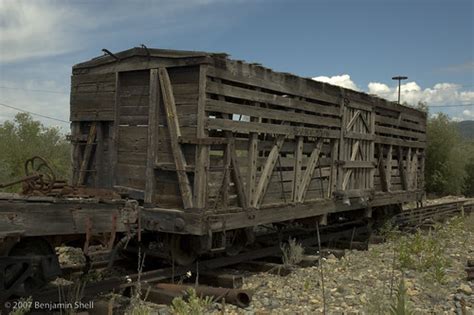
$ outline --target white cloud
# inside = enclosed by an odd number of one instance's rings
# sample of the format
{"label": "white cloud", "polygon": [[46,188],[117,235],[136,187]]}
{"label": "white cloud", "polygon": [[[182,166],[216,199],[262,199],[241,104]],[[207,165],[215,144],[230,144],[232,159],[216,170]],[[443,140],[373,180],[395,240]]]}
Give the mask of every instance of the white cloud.
{"label": "white cloud", "polygon": [[[416,82],[409,82],[401,85],[401,101],[410,104],[416,104],[421,101],[434,106],[438,105],[457,104],[469,104],[474,103],[474,91],[462,91],[462,86],[451,83],[440,83],[436,84],[431,88],[422,89]],[[388,85],[376,82],[370,82],[368,85],[368,94],[374,94],[393,101],[397,100],[398,94],[398,86],[389,87]]]}
{"label": "white cloud", "polygon": [[320,76],[312,78],[313,80],[328,83],[346,88],[358,91],[359,89],[355,83],[351,79],[350,75],[346,74],[341,74],[343,75],[338,75],[330,77],[324,76]]}
{"label": "white cloud", "polygon": [[[415,82],[411,81],[401,85],[401,102],[415,105],[422,101],[432,107],[431,111],[438,111],[449,112],[453,119],[458,121],[463,120],[474,119],[474,91],[463,90],[461,85],[450,83],[436,83],[433,87],[423,88]],[[398,98],[398,85],[390,86],[384,83],[378,82],[370,82],[367,86],[366,92],[370,94],[376,95],[391,101],[396,101]],[[348,74],[330,76],[322,76],[314,77],[313,80],[320,81],[356,90],[361,90]],[[454,108],[446,107],[441,107],[437,108],[433,106],[440,106],[442,105],[464,105],[471,109],[463,109],[467,107],[458,107]]]}

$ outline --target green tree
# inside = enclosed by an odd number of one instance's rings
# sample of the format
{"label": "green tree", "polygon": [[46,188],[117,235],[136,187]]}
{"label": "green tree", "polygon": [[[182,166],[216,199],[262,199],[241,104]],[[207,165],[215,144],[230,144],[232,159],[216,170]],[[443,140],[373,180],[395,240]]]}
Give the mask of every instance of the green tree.
{"label": "green tree", "polygon": [[[50,127],[46,127],[39,122],[34,120],[29,114],[23,113],[18,113],[12,121],[6,121],[0,125],[0,183],[4,183],[24,176],[24,164],[26,160],[34,156],[40,156],[48,160],[59,178],[69,179],[71,169],[70,154],[70,144],[58,128]],[[18,190],[18,185],[7,190],[9,191]]]}
{"label": "green tree", "polygon": [[469,148],[468,153],[470,158],[468,162],[465,167],[465,171],[466,175],[464,183],[464,190],[463,192],[465,196],[470,197],[474,197],[474,142],[470,142],[472,143],[469,143]]}
{"label": "green tree", "polygon": [[452,194],[462,194],[465,177],[465,167],[469,158],[458,131],[454,123],[450,121],[447,115],[440,113],[435,117],[428,120],[427,130],[428,142],[426,152],[425,177],[427,192],[435,193],[439,195]]}

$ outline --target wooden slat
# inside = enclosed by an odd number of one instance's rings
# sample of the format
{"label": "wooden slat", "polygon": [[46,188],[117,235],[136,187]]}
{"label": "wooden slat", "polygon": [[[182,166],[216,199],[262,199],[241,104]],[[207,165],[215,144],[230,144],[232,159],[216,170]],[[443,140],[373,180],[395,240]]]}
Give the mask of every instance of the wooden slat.
{"label": "wooden slat", "polygon": [[407,140],[403,139],[399,139],[388,137],[377,135],[375,137],[375,142],[389,145],[398,146],[408,147],[421,148],[425,148],[426,146],[426,142],[414,141]]}
{"label": "wooden slat", "polygon": [[228,96],[236,98],[248,100],[254,102],[259,102],[268,104],[277,105],[291,109],[303,110],[315,113],[335,116],[339,116],[339,109],[335,106],[327,106],[313,103],[289,97],[285,97],[275,94],[273,94],[251,89],[238,87],[224,84],[220,84],[216,82],[209,81],[207,91],[209,93]]}
{"label": "wooden slat", "polygon": [[234,114],[239,114],[270,119],[274,119],[300,123],[334,127],[340,127],[340,120],[336,118],[319,116],[306,114],[302,114],[279,110],[258,107],[239,104],[217,100],[208,99],[206,103],[206,111]]}
{"label": "wooden slat", "polygon": [[301,189],[301,177],[302,171],[303,153],[304,137],[299,136],[301,137],[297,137],[297,142],[295,150],[294,173],[293,187],[292,194],[292,198],[293,202],[297,202],[299,199],[299,193]]}
{"label": "wooden slat", "polygon": [[147,159],[146,180],[146,184],[144,194],[144,202],[150,204],[154,202],[153,197],[155,192],[156,178],[155,165],[156,154],[158,142],[157,143],[158,131],[158,119],[160,98],[160,94],[158,69],[150,69],[150,80],[149,103],[148,124]]}
{"label": "wooden slat", "polygon": [[[255,194],[257,174],[257,163],[259,150],[258,149],[258,133],[251,133],[249,137],[248,146],[248,160],[247,164],[248,168],[247,179],[247,194],[248,200],[253,200]],[[235,142],[234,147],[235,149]]]}
{"label": "wooden slat", "polygon": [[270,124],[240,121],[235,121],[216,118],[218,119],[206,119],[206,125],[208,129],[218,129],[244,133],[256,132],[285,135],[289,137],[300,136],[320,137],[329,138],[338,138],[341,132],[334,130],[320,129],[294,126]]}
{"label": "wooden slat", "polygon": [[240,206],[244,209],[249,208],[249,200],[247,195],[245,189],[242,176],[240,172],[240,167],[237,156],[235,148],[234,142],[235,141],[231,140],[228,145],[231,159],[232,167],[233,180],[237,190],[238,197],[240,202]]}
{"label": "wooden slat", "polygon": [[[357,155],[360,150],[359,148],[360,146],[360,142],[358,141],[356,141],[353,146],[350,158],[350,161],[354,161],[355,160]],[[353,171],[352,169],[348,169],[345,174],[342,185],[342,190],[346,190],[347,185],[349,181],[349,179]]]}
{"label": "wooden slat", "polygon": [[96,138],[97,130],[96,128],[97,122],[93,121],[91,124],[86,145],[83,156],[79,172],[78,180],[77,185],[79,186],[83,185],[86,178],[87,172],[87,167],[92,164],[91,163],[91,155],[94,144]]}
{"label": "wooden slat", "polygon": [[166,113],[171,144],[172,149],[177,171],[176,172],[178,177],[183,203],[185,209],[193,208],[192,190],[186,170],[186,161],[182,150],[179,144],[178,139],[181,135],[172,88],[166,68],[159,68],[159,79]]}
{"label": "wooden slat", "polygon": [[313,177],[314,171],[318,162],[321,149],[323,141],[323,139],[319,138],[316,143],[315,147],[312,152],[306,169],[302,178],[301,183],[301,187],[299,191],[298,201],[300,202],[304,202],[305,196],[308,189],[310,183]]}
{"label": "wooden slat", "polygon": [[344,169],[355,168],[374,168],[374,166],[375,166],[373,161],[344,161],[343,167]]}
{"label": "wooden slat", "polygon": [[293,76],[296,80],[292,81],[287,81],[284,83],[280,83],[282,74],[267,72],[273,79],[264,79],[251,74],[245,75],[242,73],[232,73],[230,69],[224,70],[213,67],[209,67],[209,75],[215,77],[256,87],[272,90],[291,95],[294,95],[315,100],[336,104],[338,103],[339,99],[338,97],[324,92],[322,87],[326,85],[320,82],[307,80]]}
{"label": "wooden slat", "polygon": [[[194,179],[194,198],[195,206],[200,209],[204,209],[207,204],[207,187],[209,163],[209,145],[204,143],[199,143],[196,149],[196,171]],[[201,65],[199,69],[199,83],[198,92],[199,94],[197,110],[197,137],[200,139],[208,139],[208,133],[205,127],[205,96],[206,98],[205,90],[207,82],[206,77],[207,65]]]}
{"label": "wooden slat", "polygon": [[400,145],[398,148],[398,169],[400,173],[402,188],[403,190],[407,190],[407,176],[404,163],[403,160],[403,149]]}
{"label": "wooden slat", "polygon": [[264,167],[257,185],[255,195],[252,201],[252,206],[257,209],[262,202],[272,174],[278,158],[280,150],[282,146],[286,136],[281,135],[277,137],[277,138],[273,147],[268,156],[267,161]]}
{"label": "wooden slat", "polygon": [[426,134],[423,133],[406,130],[399,129],[395,127],[394,128],[390,127],[386,127],[377,125],[375,130],[378,133],[393,135],[401,137],[411,138],[415,138],[419,141],[426,141]]}
{"label": "wooden slat", "polygon": [[344,131],[344,137],[350,139],[365,140],[372,141],[375,139],[375,135],[371,134],[362,133],[358,132],[351,132],[346,131],[345,133]]}

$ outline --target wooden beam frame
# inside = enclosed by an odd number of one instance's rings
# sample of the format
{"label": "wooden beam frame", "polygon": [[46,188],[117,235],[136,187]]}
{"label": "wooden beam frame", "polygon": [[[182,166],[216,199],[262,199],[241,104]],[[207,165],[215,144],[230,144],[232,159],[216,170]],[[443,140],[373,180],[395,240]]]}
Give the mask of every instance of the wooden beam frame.
{"label": "wooden beam frame", "polygon": [[305,197],[310,184],[317,164],[319,159],[319,157],[323,143],[323,139],[319,138],[316,142],[314,149],[313,149],[308,161],[307,166],[301,181],[300,189],[298,192],[298,202],[304,202]]}
{"label": "wooden beam frame", "polygon": [[[197,145],[196,150],[196,154],[195,162],[196,160],[194,183],[194,206],[199,209],[205,209],[207,205],[208,192],[207,188],[208,184],[208,174],[210,159],[209,155],[210,145],[202,143]],[[206,117],[205,113],[206,89],[207,80],[206,76],[207,70],[207,65],[200,65],[199,74],[198,100],[197,119],[197,139],[208,139],[208,132],[205,128],[205,121]]]}
{"label": "wooden beam frame", "polygon": [[295,149],[295,159],[294,174],[292,194],[292,198],[293,202],[298,202],[299,200],[299,193],[301,189],[301,183],[302,165],[303,155],[304,141],[304,137],[300,136],[298,138],[297,136],[297,141]]}
{"label": "wooden beam frame", "polygon": [[275,142],[270,152],[261,174],[256,190],[254,198],[251,203],[254,208],[258,208],[263,201],[266,191],[270,182],[271,176],[279,156],[279,152],[283,144],[285,139],[285,135],[279,135],[275,140]]}
{"label": "wooden beam frame", "polygon": [[186,162],[185,157],[178,140],[181,135],[177,112],[172,88],[168,72],[165,68],[159,68],[159,80],[163,98],[167,121],[168,129],[170,136],[170,141],[176,167],[176,171],[179,183],[184,209],[193,208],[193,195],[189,179],[186,170]]}
{"label": "wooden beam frame", "polygon": [[84,184],[88,170],[87,169],[88,166],[91,165],[91,160],[92,148],[93,148],[97,133],[97,122],[95,121],[91,123],[91,125],[87,139],[82,160],[80,167],[78,179],[77,184],[79,186]]}
{"label": "wooden beam frame", "polygon": [[160,84],[159,80],[158,69],[151,69],[150,72],[149,106],[148,127],[148,135],[146,175],[146,181],[144,195],[144,202],[151,205],[154,201],[153,195],[154,196],[156,184],[156,177],[155,164],[158,142],[158,121],[160,98]]}

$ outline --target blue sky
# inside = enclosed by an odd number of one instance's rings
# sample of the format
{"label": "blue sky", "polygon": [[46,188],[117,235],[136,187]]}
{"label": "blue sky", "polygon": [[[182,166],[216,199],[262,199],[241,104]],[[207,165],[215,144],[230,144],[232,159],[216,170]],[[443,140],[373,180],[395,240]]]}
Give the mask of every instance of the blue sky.
{"label": "blue sky", "polygon": [[[88,0],[66,1],[20,1],[0,0],[0,103],[67,120],[69,112],[69,91],[71,66],[101,54],[101,49],[106,48],[114,52],[145,44],[149,47],[228,52],[234,58],[259,63],[274,69],[328,82],[394,99],[397,92],[391,76],[401,74],[409,76],[402,88],[402,100],[415,104],[421,100],[432,106],[431,113],[442,111],[457,120],[474,119],[474,52],[473,1],[451,0],[348,0],[290,1],[276,0],[236,1],[202,0],[176,1],[96,1]],[[0,107],[0,121],[13,117],[15,110]],[[41,118],[46,124],[59,125],[66,129],[68,124]],[[466,105],[457,107],[433,107],[445,105]],[[39,92],[31,90],[54,91],[58,93]]]}

